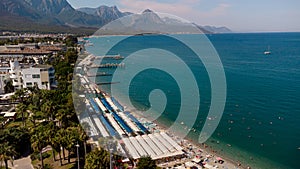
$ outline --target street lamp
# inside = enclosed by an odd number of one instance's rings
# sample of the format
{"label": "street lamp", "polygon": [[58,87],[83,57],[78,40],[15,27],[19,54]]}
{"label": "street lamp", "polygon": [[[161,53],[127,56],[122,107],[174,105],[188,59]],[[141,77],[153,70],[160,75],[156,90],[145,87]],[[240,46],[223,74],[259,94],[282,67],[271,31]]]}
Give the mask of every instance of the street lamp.
{"label": "street lamp", "polygon": [[110,169],[112,169],[113,163],[112,165],[113,161],[112,158],[113,156],[112,155],[113,149],[108,149],[111,151],[109,152],[110,158]]}
{"label": "street lamp", "polygon": [[107,148],[109,153],[110,167],[108,168],[112,169],[113,167],[113,158],[112,154],[114,150],[113,147],[113,142],[112,141],[108,141]]}
{"label": "street lamp", "polygon": [[80,160],[79,155],[79,150],[80,144],[79,146],[78,141],[76,145],[75,145],[77,149],[77,153],[78,163],[78,169],[80,169],[80,161],[79,158]]}

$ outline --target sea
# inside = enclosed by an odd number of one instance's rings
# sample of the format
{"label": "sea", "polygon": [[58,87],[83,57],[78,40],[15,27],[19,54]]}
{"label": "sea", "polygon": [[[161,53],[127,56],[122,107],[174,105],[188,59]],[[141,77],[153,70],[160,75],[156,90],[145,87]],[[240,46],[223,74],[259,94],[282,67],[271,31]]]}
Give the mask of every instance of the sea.
{"label": "sea", "polygon": [[[227,157],[233,161],[240,163],[245,167],[249,166],[256,169],[300,169],[300,33],[233,33],[231,34],[211,34],[205,35],[217,53],[224,70],[226,81],[226,99],[223,114],[218,126],[211,137],[205,142],[209,149],[216,151],[218,155]],[[113,45],[126,37],[120,36],[93,37],[88,40],[94,45],[86,46],[87,51],[97,56],[119,54],[125,57],[124,60],[131,55],[136,56],[130,60],[130,64],[118,69],[125,72],[131,66],[146,65],[155,62],[167,62],[168,66],[161,65],[161,69],[174,65],[180,72],[182,67],[188,67],[196,77],[195,79],[199,88],[200,95],[192,94],[188,99],[183,101],[181,96],[183,92],[178,84],[177,78],[184,78],[184,74],[175,75],[150,66],[147,70],[140,70],[133,76],[123,78],[131,78],[128,88],[128,96],[115,98],[122,103],[129,97],[134,109],[141,112],[149,110],[155,101],[149,97],[151,91],[158,89],[163,92],[162,97],[163,101],[167,100],[165,107],[156,119],[157,122],[170,127],[176,120],[182,103],[187,105],[195,99],[200,98],[200,104],[197,117],[193,123],[193,128],[188,129],[189,133],[186,137],[197,142],[211,106],[212,96],[211,81],[205,66],[202,61],[194,57],[187,51],[181,51],[180,47],[161,36],[151,35],[133,37],[136,41],[128,41],[132,43],[121,49],[117,47],[110,49]],[[177,52],[172,53],[159,50],[149,50],[148,44],[159,43],[160,48]],[[96,83],[114,81],[113,76],[100,76],[95,79]],[[176,66],[181,63],[177,58],[173,60],[168,58],[164,59],[163,55],[174,55],[174,53],[180,54],[179,60],[183,60],[184,66]],[[198,35],[178,35],[190,42],[196,41]],[[107,72],[113,74],[117,71],[113,68],[101,68],[96,71]],[[116,84],[100,85],[100,87],[110,93],[111,88]],[[100,61],[102,63],[122,62],[122,60],[116,60],[107,58]],[[271,55],[265,55],[264,51],[270,48]],[[137,46],[142,51],[136,51]],[[123,83],[122,79],[116,83]],[[188,111],[185,116],[190,116]]]}

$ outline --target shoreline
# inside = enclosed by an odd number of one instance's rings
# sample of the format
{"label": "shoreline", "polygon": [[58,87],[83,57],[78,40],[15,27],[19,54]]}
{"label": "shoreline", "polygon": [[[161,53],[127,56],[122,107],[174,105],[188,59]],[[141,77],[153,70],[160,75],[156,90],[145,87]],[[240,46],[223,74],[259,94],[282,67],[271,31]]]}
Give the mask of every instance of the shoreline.
{"label": "shoreline", "polygon": [[[174,133],[168,131],[168,126],[157,120],[153,120],[152,123],[156,124],[156,130],[161,131],[165,131],[172,138],[177,141],[178,141],[178,139],[184,140],[185,144],[189,145],[191,143],[192,147],[198,150],[200,149],[202,152],[200,153],[204,155],[202,156],[205,157],[210,154],[211,158],[221,157],[224,161],[224,164],[214,163],[212,164],[218,165],[219,168],[224,168],[224,167],[229,169],[233,168],[240,169],[247,169],[247,166],[244,166],[243,164],[236,161],[227,156],[221,155],[217,151],[212,149],[212,147],[204,143],[199,143],[191,138],[187,136],[185,138],[181,138]],[[130,111],[130,113],[136,117],[140,122],[142,118],[148,122],[151,122],[147,118],[147,117],[142,116],[143,111],[139,111],[132,107],[130,107],[126,104],[119,100],[119,98],[115,98],[123,107],[124,105],[124,110]],[[106,92],[108,92],[102,89],[100,89]],[[194,158],[192,158],[188,161],[190,161]],[[185,147],[181,145],[183,148]]]}
{"label": "shoreline", "polygon": [[[217,166],[220,168],[230,168],[228,169],[235,168],[245,169],[248,167],[241,165],[239,165],[239,163],[227,156],[221,155],[216,151],[212,149],[212,147],[204,143],[203,144],[199,143],[191,138],[189,137],[181,138],[175,134],[167,130],[168,126],[157,120],[152,121],[152,123],[156,124],[156,130],[163,131],[164,131],[169,134],[172,138],[178,142],[178,139],[183,140],[184,144],[183,146],[179,143],[184,149],[188,146],[192,145],[193,149],[197,149],[195,154],[200,151],[201,157],[202,155],[201,159],[205,158],[206,163],[212,166]],[[124,110],[128,111],[138,119],[141,120],[141,118],[145,119],[147,123],[148,122],[151,122],[148,119],[141,114],[144,112],[136,110],[136,108],[130,107],[126,104],[124,104],[121,100],[120,102],[120,98],[115,98],[123,107],[124,105]],[[85,58],[83,58],[83,60],[87,59],[91,56],[90,53],[85,50],[84,49]],[[216,157],[220,157],[223,159],[224,163],[220,164],[221,163],[216,162]],[[171,164],[175,162],[175,164],[182,163],[182,161],[173,161],[169,163]],[[191,156],[193,157],[188,159],[187,160],[191,162],[197,156]],[[100,90],[105,92],[106,93],[108,92],[107,91],[101,87],[97,86],[101,89]]]}
{"label": "shoreline", "polygon": [[[200,148],[205,155],[211,155],[214,157],[222,157],[220,158],[224,159],[224,163],[222,164],[223,166],[227,164],[228,165],[227,167],[231,168],[233,167],[243,169],[247,169],[247,167],[242,165],[242,163],[239,167],[238,162],[236,162],[230,158],[226,156],[222,155],[219,155],[218,151],[213,150],[212,147],[204,143],[199,143],[191,138],[187,136],[188,137],[182,138],[188,142],[186,143],[193,145],[191,146]],[[161,123],[156,120],[153,122],[156,123],[158,127],[162,130],[164,130],[170,135],[171,133],[171,137],[175,138],[173,137],[179,137],[177,135],[166,130],[167,126]],[[229,167],[230,166],[232,167]]]}
{"label": "shoreline", "polygon": [[[211,138],[205,142],[213,147],[213,150],[218,150],[218,154],[228,157],[236,163],[241,161],[243,166],[250,166],[253,168],[290,168],[297,165],[296,156],[294,155],[299,153],[295,150],[300,147],[292,140],[290,145],[288,140],[284,139],[278,135],[271,134],[267,131],[270,126],[274,131],[283,132],[284,129],[277,130],[275,124],[284,123],[284,122],[273,120],[273,126],[269,125],[269,121],[266,117],[268,116],[268,112],[264,110],[268,107],[263,107],[262,100],[263,98],[253,100],[249,104],[244,102],[243,97],[239,97],[239,92],[234,91],[228,103],[228,107],[225,113],[229,113],[224,118],[223,123]],[[98,51],[97,42],[105,42],[105,40],[90,39],[95,41],[95,46],[87,48],[88,51],[92,53],[97,53],[101,54],[102,50]],[[200,133],[201,128],[198,124],[194,126],[197,130],[196,133],[191,132],[188,139],[198,141],[197,133]],[[293,156],[289,157],[280,156],[285,149],[289,149]],[[285,112],[281,106],[276,113],[276,116],[284,117]],[[244,63],[238,59],[239,54],[233,54],[228,59],[236,59],[237,63]],[[174,116],[167,114],[164,117],[170,121],[174,121]],[[232,73],[235,73],[233,65],[229,64],[228,71]],[[170,122],[164,123],[165,119],[160,118],[159,121],[163,124],[170,126]],[[243,127],[244,122],[247,122],[247,126],[251,126],[250,130]],[[255,135],[259,136],[248,140],[248,136],[253,136]],[[136,99],[139,103],[144,104],[144,100]],[[253,97],[261,94],[259,93],[253,92]],[[230,129],[234,126],[238,127],[235,131]],[[266,80],[259,78],[258,82],[263,82]],[[104,89],[109,89],[108,86],[100,86]],[[261,53],[257,53],[257,56],[260,60]],[[143,108],[137,105],[138,110],[143,110]],[[234,84],[241,89],[238,84],[233,81]],[[237,36],[231,36],[234,37],[238,37],[243,39],[245,37]],[[272,154],[272,148],[277,148]],[[125,101],[122,96],[116,99],[121,99]],[[255,42],[257,47],[261,44]],[[226,47],[226,41],[222,42]],[[228,120],[234,120],[234,124]],[[232,146],[227,146],[227,143],[231,144]],[[224,51],[227,47],[225,48],[220,48]],[[263,89],[268,88],[263,85]],[[260,146],[262,142],[265,146]],[[135,93],[140,91],[131,91]],[[267,65],[271,65],[268,61]],[[274,77],[274,81],[278,77]],[[288,120],[286,116],[284,120]],[[289,125],[297,125],[292,123]],[[211,150],[208,146],[207,150]],[[105,81],[105,76],[102,80]],[[237,120],[242,118],[242,121]],[[278,36],[280,39],[282,36]]]}

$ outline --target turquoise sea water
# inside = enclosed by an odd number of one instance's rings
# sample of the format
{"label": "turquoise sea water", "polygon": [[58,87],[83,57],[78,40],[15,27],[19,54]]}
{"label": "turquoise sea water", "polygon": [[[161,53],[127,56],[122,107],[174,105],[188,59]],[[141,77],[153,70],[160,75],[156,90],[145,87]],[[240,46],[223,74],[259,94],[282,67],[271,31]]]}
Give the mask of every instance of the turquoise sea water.
{"label": "turquoise sea water", "polygon": [[[207,36],[217,51],[223,64],[227,83],[227,95],[224,113],[220,123],[213,135],[206,143],[216,150],[222,155],[226,155],[230,157],[235,161],[239,161],[245,166],[250,166],[254,168],[300,168],[299,159],[300,161],[300,130],[300,33],[253,33],[251,34],[216,34]],[[166,108],[158,121],[167,125],[172,123],[176,118],[180,105],[180,92],[175,80],[169,75],[158,70],[148,70],[137,74],[130,84],[130,98],[136,108],[140,110],[146,110],[151,106],[148,97],[151,90],[158,88],[164,92],[168,100]],[[210,92],[210,83],[206,72],[201,62],[195,60],[186,53],[183,58],[192,70],[204,76],[197,79],[201,96],[199,115],[194,126],[197,132],[190,132],[189,137],[197,141],[198,137],[210,106],[211,97]],[[111,44],[122,37],[104,37],[102,38],[91,38],[90,41],[95,45],[87,47],[88,51],[96,55],[104,55],[106,51],[106,44]],[[272,55],[264,55],[263,52],[269,45],[272,52]],[[125,55],[119,51],[132,50],[128,48],[120,50],[116,49],[110,54],[118,54]],[[143,36],[137,37],[140,42],[139,44],[132,44],[132,48],[138,45],[144,45],[143,40]],[[96,81],[109,81],[111,77],[99,77]],[[189,35],[180,35],[193,41],[193,36]],[[102,69],[98,71],[114,72],[112,69]],[[160,41],[159,36],[150,39],[154,41]],[[101,86],[103,88],[109,91],[109,86]],[[174,46],[169,46],[175,50],[179,50]],[[112,62],[110,59],[103,62]],[[160,42],[163,45],[167,42]]]}

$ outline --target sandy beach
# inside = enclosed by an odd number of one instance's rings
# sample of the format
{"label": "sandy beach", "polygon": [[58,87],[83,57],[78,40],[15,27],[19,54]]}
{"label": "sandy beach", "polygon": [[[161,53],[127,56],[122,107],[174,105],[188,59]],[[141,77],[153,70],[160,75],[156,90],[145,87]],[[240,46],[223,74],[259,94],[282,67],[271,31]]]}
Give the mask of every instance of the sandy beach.
{"label": "sandy beach", "polygon": [[[142,122],[147,123],[152,123],[156,125],[155,130],[160,131],[166,132],[170,136],[181,146],[182,146],[187,153],[191,154],[191,156],[187,158],[183,158],[180,160],[158,163],[158,166],[165,168],[188,168],[194,166],[206,168],[214,168],[235,169],[247,169],[248,166],[244,166],[240,163],[231,159],[231,158],[224,155],[220,156],[217,151],[213,150],[211,147],[204,143],[201,144],[195,141],[190,138],[181,138],[174,133],[168,132],[168,126],[156,120],[152,122],[147,120],[147,118],[143,116],[143,112],[136,109],[127,105],[121,101],[117,98],[116,98],[120,104],[124,106],[125,111],[129,111],[138,119]],[[207,165],[202,166],[196,163],[196,162],[200,163],[198,162],[203,161],[202,163]],[[220,159],[224,162],[219,163]],[[156,131],[151,131],[154,132]]]}
{"label": "sandy beach", "polygon": [[[129,111],[132,114],[143,123],[150,123],[155,124],[155,128],[150,132],[165,132],[175,140],[183,149],[187,156],[183,158],[175,160],[165,161],[158,161],[158,166],[164,168],[189,168],[195,166],[199,168],[215,168],[236,169],[240,169],[247,168],[247,166],[244,166],[238,162],[236,162],[229,157],[224,156],[220,156],[217,151],[214,151],[211,147],[204,143],[201,144],[190,138],[181,138],[174,133],[168,132],[168,126],[156,120],[152,121],[148,121],[147,118],[143,116],[143,112],[135,109],[134,107],[128,107],[128,105],[123,103],[120,98],[115,98],[124,108],[125,111]],[[93,55],[88,55],[84,60],[86,66],[89,59]],[[100,90],[106,92],[105,90],[100,87]]]}

